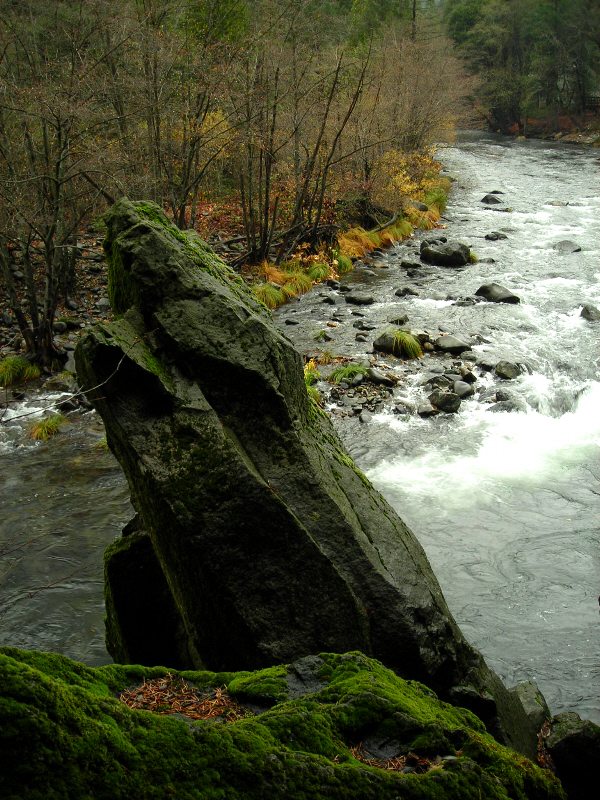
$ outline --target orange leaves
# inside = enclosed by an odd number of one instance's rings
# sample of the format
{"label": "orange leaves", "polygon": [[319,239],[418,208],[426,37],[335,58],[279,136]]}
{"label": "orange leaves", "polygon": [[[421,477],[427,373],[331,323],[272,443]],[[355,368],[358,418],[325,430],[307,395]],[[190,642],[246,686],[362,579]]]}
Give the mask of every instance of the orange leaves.
{"label": "orange leaves", "polygon": [[174,676],[169,673],[164,677],[146,681],[142,685],[123,692],[119,695],[119,699],[132,709],[145,710],[164,715],[181,714],[192,719],[203,720],[221,718],[227,721],[234,721],[245,716],[247,712],[229,696],[225,688],[217,688],[207,695],[199,694],[197,689],[183,679]]}

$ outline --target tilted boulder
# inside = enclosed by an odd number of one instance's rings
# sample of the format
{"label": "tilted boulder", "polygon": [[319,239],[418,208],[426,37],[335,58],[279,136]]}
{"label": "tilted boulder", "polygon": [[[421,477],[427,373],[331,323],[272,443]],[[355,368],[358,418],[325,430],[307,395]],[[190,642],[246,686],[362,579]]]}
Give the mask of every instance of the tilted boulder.
{"label": "tilted boulder", "polygon": [[345,453],[331,423],[306,394],[301,357],[245,285],[197,236],[176,230],[155,205],[122,200],[108,213],[109,294],[119,320],[98,326],[80,341],[76,353],[79,380],[106,424],[108,444],[124,468],[138,520],[106,554],[108,647],[115,660],[222,670],[253,669],[323,651],[359,650],[377,658],[401,676],[426,682],[443,696],[489,697],[486,723],[495,734],[523,752],[532,752],[535,739],[524,728],[523,708],[463,637],[451,615],[422,548],[406,526]]}

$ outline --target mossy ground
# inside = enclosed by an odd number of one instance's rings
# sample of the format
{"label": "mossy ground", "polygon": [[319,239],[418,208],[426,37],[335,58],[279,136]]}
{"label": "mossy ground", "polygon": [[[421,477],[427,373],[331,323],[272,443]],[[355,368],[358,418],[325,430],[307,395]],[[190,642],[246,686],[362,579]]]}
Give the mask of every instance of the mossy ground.
{"label": "mossy ground", "polygon": [[[232,697],[266,710],[230,723],[191,720],[132,710],[116,699],[117,692],[168,672],[163,668],[112,665],[91,669],[61,656],[6,648],[0,651],[0,669],[3,691],[0,701],[0,795],[7,800],[43,798],[203,798],[374,798],[428,798],[545,799],[565,797],[555,780],[528,761],[496,744],[484,731],[482,723],[470,713],[438,701],[428,689],[416,683],[403,681],[378,663],[358,653],[341,656],[327,654],[316,660],[319,686],[304,696],[288,700],[287,667],[276,667],[251,673],[178,672],[198,689],[225,685]],[[452,757],[424,773],[405,775],[366,765],[353,756],[352,746],[375,739],[392,743],[401,752]]]}

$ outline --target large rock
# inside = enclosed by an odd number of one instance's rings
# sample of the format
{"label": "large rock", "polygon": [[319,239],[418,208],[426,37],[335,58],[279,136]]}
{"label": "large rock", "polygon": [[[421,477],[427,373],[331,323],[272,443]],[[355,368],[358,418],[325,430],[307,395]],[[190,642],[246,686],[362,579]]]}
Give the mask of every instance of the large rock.
{"label": "large rock", "polygon": [[[243,283],[200,239],[175,229],[156,206],[123,200],[107,216],[110,297],[120,320],[97,327],[80,341],[76,354],[79,379],[106,424],[108,443],[125,471],[140,523],[106,554],[108,647],[115,660],[218,669],[252,669],[322,651],[358,649],[381,660],[400,675],[426,682],[445,697],[462,685],[494,698],[485,721],[498,737],[529,753],[535,744],[523,731],[523,707],[465,640],[454,621],[420,544],[345,452],[329,420],[307,396],[301,358]],[[148,619],[143,605],[157,593],[164,612]]]}
{"label": "large rock", "polygon": [[509,290],[498,283],[493,282],[481,285],[474,294],[477,296],[482,297],[489,302],[516,304],[520,303],[520,298]]}
{"label": "large rock", "polygon": [[433,243],[423,242],[420,249],[420,256],[422,260],[429,264],[440,266],[458,267],[468,264],[470,260],[470,249],[465,243],[451,242],[437,244]]}
{"label": "large rock", "polygon": [[[551,774],[493,741],[474,714],[439,701],[427,687],[400,679],[377,662],[357,654],[309,656],[293,663],[251,673],[169,672],[163,667],[117,666],[89,668],[56,654],[0,649],[0,795],[6,800],[72,799],[123,800],[207,800],[214,797],[247,800],[305,798],[315,800],[461,800],[476,798],[536,800],[565,800],[559,783]],[[135,702],[142,712],[132,709],[118,697]]]}

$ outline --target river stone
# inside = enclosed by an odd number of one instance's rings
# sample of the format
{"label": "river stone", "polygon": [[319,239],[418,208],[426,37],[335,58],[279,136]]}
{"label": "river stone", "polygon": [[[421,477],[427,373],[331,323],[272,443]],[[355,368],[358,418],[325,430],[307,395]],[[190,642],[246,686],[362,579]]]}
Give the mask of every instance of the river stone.
{"label": "river stone", "polygon": [[470,259],[470,249],[466,244],[458,242],[450,242],[443,244],[436,245],[423,242],[421,246],[420,253],[421,259],[427,263],[439,266],[463,266],[469,263]]}
{"label": "river stone", "polygon": [[451,354],[460,354],[465,351],[470,349],[471,345],[450,334],[446,335],[443,335],[435,339],[434,343],[436,350]]}
{"label": "river stone", "polygon": [[[424,552],[412,533],[346,454],[329,418],[309,399],[304,382],[302,358],[245,284],[195,233],[178,231],[155,204],[119,200],[106,215],[110,297],[117,320],[96,326],[81,339],[76,350],[78,378],[105,423],[108,443],[124,469],[146,543],[147,577],[140,573],[134,537],[126,536],[106,552],[107,648],[116,661],[136,660],[133,649],[149,663],[163,664],[179,652],[188,666],[220,670],[251,669],[316,653],[361,650],[377,657],[400,675],[426,683],[446,698],[455,685],[469,685],[494,697],[494,707],[484,722],[520,752],[535,753],[535,744],[524,731],[524,709],[464,638],[452,617]],[[175,614],[150,619],[142,608],[138,613],[139,628],[147,631],[142,652],[125,619],[129,602],[134,606],[157,590]]]}
{"label": "river stone", "polygon": [[508,239],[507,235],[501,232],[497,231],[493,231],[485,235],[485,239],[489,241],[493,241],[504,240]]}
{"label": "river stone", "polygon": [[581,247],[576,243],[572,241],[568,240],[562,240],[557,242],[552,245],[553,249],[561,253],[565,254],[569,254],[581,251]]}
{"label": "river stone", "polygon": [[370,294],[359,292],[350,292],[345,295],[346,302],[351,304],[358,305],[370,305],[374,303],[374,297]]}
{"label": "river stone", "polygon": [[366,373],[365,377],[373,383],[391,387],[395,386],[395,381],[388,376],[383,371],[376,368],[369,368]]}
{"label": "river stone", "polygon": [[498,197],[496,193],[487,193],[481,200],[481,202],[488,205],[499,204],[503,201]]}
{"label": "river stone", "polygon": [[502,360],[495,365],[495,373],[500,377],[507,380],[511,380],[516,378],[524,372],[522,366],[516,363]]}
{"label": "river stone", "polygon": [[453,391],[458,397],[462,399],[474,395],[475,391],[474,386],[462,380],[458,380],[453,383]]}
{"label": "river stone", "polygon": [[476,296],[481,297],[490,302],[516,304],[520,303],[520,298],[509,290],[497,283],[494,282],[481,285],[475,293]]}
{"label": "river stone", "polygon": [[588,321],[600,321],[600,310],[596,307],[590,304],[584,304],[581,311],[580,316]]}
{"label": "river stone", "polygon": [[395,296],[401,297],[412,296],[418,296],[418,291],[411,287],[400,287],[395,292]]}
{"label": "river stone", "polygon": [[459,410],[461,403],[461,399],[456,393],[439,389],[431,393],[428,398],[431,404],[435,407],[447,413],[455,413]]}

